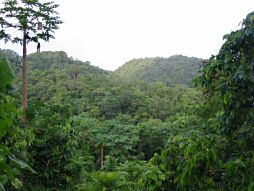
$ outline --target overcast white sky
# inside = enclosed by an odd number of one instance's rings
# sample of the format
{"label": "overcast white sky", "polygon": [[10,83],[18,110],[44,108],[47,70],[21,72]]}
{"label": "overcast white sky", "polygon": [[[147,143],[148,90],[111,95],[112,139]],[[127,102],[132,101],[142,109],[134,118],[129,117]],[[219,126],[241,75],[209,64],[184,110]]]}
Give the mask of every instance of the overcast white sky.
{"label": "overcast white sky", "polygon": [[[44,51],[48,50],[53,51],[63,50],[70,56],[85,61],[91,61],[92,65],[98,66],[104,69],[113,70],[117,68],[133,58],[163,56],[167,57],[178,54],[203,58],[208,58],[213,54],[217,53],[223,42],[222,38],[224,34],[239,28],[239,24],[249,12],[254,11],[254,0],[70,0],[55,0],[60,6],[58,10],[64,23],[55,34],[56,39],[52,40],[48,43],[41,43],[41,50]],[[20,45],[5,44],[0,41],[0,48],[10,48],[20,53],[22,49]],[[36,44],[30,44],[27,52],[31,53],[36,51]]]}

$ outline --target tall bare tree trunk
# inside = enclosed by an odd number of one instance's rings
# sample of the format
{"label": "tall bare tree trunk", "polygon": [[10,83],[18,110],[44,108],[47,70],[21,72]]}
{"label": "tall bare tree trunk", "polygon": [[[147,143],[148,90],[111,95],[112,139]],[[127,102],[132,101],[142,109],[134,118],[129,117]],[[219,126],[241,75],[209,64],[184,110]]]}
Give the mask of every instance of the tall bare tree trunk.
{"label": "tall bare tree trunk", "polygon": [[104,146],[102,143],[100,146],[100,163],[101,171],[103,169],[103,165],[104,151]]}
{"label": "tall bare tree trunk", "polygon": [[26,35],[26,29],[24,29],[23,34],[23,49],[22,66],[22,108],[24,112],[26,111],[27,107],[27,83],[26,72],[27,56],[27,49],[26,44],[27,44],[26,40],[27,42]]}

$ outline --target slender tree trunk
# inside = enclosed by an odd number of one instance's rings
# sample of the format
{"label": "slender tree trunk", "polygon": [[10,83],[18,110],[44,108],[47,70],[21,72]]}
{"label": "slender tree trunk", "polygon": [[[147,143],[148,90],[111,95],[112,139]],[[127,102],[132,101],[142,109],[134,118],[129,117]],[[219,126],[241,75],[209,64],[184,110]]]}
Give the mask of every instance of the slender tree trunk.
{"label": "slender tree trunk", "polygon": [[22,66],[22,108],[24,112],[26,111],[27,107],[27,83],[26,72],[27,56],[27,49],[26,45],[27,41],[26,36],[26,29],[24,29],[23,34],[23,49]]}
{"label": "slender tree trunk", "polygon": [[100,146],[100,163],[101,171],[103,169],[103,165],[104,151],[104,146],[102,143]]}

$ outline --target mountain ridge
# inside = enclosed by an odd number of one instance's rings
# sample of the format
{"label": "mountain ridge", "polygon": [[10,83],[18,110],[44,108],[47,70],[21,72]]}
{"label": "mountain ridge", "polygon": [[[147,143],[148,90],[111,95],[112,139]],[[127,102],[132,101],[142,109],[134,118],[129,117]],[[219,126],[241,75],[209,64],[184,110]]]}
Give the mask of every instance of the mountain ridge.
{"label": "mountain ridge", "polygon": [[[84,75],[88,73],[99,74],[109,74],[111,79],[114,81],[122,83],[134,83],[138,81],[144,81],[149,83],[160,82],[164,83],[170,86],[173,86],[179,84],[183,84],[191,87],[191,82],[193,78],[197,75],[199,68],[202,64],[202,59],[200,58],[183,56],[184,55],[174,55],[166,58],[162,57],[155,57],[135,58],[127,62],[114,71],[105,70],[97,66],[92,65],[89,61],[85,61],[75,60],[71,57],[68,56],[66,52],[62,51],[44,51],[37,53],[32,53],[28,55],[28,70],[40,70],[59,69],[74,67],[76,71],[78,70],[77,66],[82,66],[82,70],[85,71]],[[15,52],[11,50],[0,50],[0,57],[4,55],[9,59],[13,68],[15,72],[21,71],[21,57]]]}
{"label": "mountain ridge", "polygon": [[190,86],[192,80],[197,74],[199,69],[202,64],[202,60],[201,58],[182,56],[184,55],[174,55],[167,58],[159,57],[149,57],[143,58],[133,59],[127,62],[122,66],[115,70],[113,74],[113,78],[120,81],[131,82],[140,81],[138,80],[149,82],[149,83],[156,82],[162,82],[168,85],[184,84]]}

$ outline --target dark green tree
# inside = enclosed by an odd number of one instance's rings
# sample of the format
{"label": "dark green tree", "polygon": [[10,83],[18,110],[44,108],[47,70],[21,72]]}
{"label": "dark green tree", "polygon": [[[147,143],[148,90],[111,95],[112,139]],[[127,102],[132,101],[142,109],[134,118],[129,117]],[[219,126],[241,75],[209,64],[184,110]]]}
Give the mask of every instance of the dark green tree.
{"label": "dark green tree", "polygon": [[[57,15],[56,9],[59,5],[55,4],[54,2],[50,2],[42,3],[37,0],[7,0],[3,2],[3,8],[0,9],[0,39],[2,39],[6,42],[10,41],[13,43],[21,43],[23,47],[22,68],[22,107],[25,112],[27,108],[27,86],[26,73],[27,53],[27,49],[26,45],[30,42],[39,42],[39,38],[45,41],[49,41],[50,38],[54,38],[54,30],[58,29],[58,25],[62,23],[60,19]],[[13,30],[9,30],[12,29],[17,30],[17,33],[15,30],[15,35],[13,35]]]}
{"label": "dark green tree", "polygon": [[13,123],[16,113],[17,115],[17,110],[13,103],[12,104],[13,99],[10,95],[12,90],[13,90],[12,83],[14,79],[14,75],[10,67],[9,63],[5,60],[0,60],[0,190],[7,190],[6,187],[10,189],[15,186],[16,190],[22,186],[22,181],[19,179],[22,169],[26,169],[30,171],[30,172],[34,172],[29,165],[15,157],[14,153],[12,149],[15,142],[15,138],[17,137],[17,133],[18,129]]}
{"label": "dark green tree", "polygon": [[253,38],[254,40],[254,12],[250,12],[243,21],[242,28],[224,36],[225,42],[217,55],[210,58],[203,68],[202,74],[199,79],[202,85],[210,95],[218,95],[220,100],[218,113],[221,123],[221,131],[226,134],[230,134],[244,125],[253,118],[254,88],[254,49],[253,50],[254,43]]}

